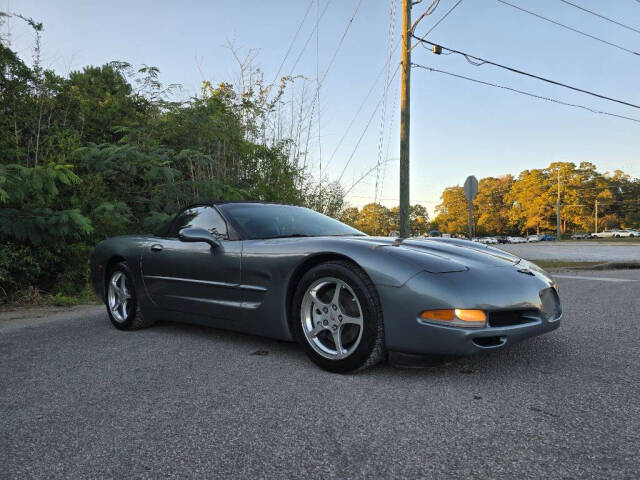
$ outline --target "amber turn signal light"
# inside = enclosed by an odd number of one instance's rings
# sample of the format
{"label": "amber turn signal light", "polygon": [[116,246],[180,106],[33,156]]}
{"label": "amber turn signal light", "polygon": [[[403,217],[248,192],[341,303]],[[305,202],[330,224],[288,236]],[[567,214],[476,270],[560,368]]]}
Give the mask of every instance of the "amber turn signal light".
{"label": "amber turn signal light", "polygon": [[482,327],[486,325],[487,317],[486,313],[482,310],[468,309],[437,309],[435,310],[428,310],[424,311],[420,314],[420,318],[432,322],[449,324],[453,326],[472,327]]}
{"label": "amber turn signal light", "polygon": [[454,309],[440,309],[438,310],[431,310],[423,311],[420,316],[424,319],[431,320],[446,321],[450,321],[454,320],[455,314]]}

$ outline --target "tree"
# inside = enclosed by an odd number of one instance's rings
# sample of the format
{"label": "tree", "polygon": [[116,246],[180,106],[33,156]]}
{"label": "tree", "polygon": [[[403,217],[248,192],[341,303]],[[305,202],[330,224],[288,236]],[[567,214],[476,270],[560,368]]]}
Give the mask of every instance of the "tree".
{"label": "tree", "polygon": [[377,203],[371,203],[362,207],[356,224],[356,228],[370,235],[377,235],[388,236],[391,230],[391,215],[389,209],[382,205]]}
{"label": "tree", "polygon": [[452,234],[466,232],[468,229],[468,214],[467,201],[464,195],[464,189],[459,186],[445,188],[441,196],[441,203],[436,206],[436,220],[442,233],[448,233]]}
{"label": "tree", "polygon": [[517,233],[523,233],[533,230],[538,234],[543,230],[552,229],[551,218],[553,214],[555,202],[552,189],[554,185],[552,184],[548,173],[543,170],[527,170],[521,173],[506,197],[506,201],[512,205],[509,217]]}
{"label": "tree", "polygon": [[503,234],[511,231],[511,224],[509,216],[511,206],[505,198],[512,188],[514,183],[514,178],[510,175],[506,175],[498,178],[490,177],[479,180],[478,196],[473,200],[474,212],[474,217],[479,235],[488,235]]}

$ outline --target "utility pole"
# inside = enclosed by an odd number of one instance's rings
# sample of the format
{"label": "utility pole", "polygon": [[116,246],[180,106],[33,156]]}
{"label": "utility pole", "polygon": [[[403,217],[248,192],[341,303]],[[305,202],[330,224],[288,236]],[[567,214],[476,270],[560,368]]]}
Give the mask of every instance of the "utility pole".
{"label": "utility pole", "polygon": [[593,233],[598,233],[598,201],[596,198],[595,203],[595,232]]}
{"label": "utility pole", "polygon": [[412,0],[402,0],[402,59],[401,98],[400,135],[400,237],[405,238],[410,236],[409,206],[410,200],[410,153],[409,149],[410,129],[410,82],[411,60],[411,16]]}
{"label": "utility pole", "polygon": [[561,235],[561,226],[560,205],[560,168],[557,169],[558,177],[557,181],[558,185],[557,190],[557,232],[556,239],[560,241]]}

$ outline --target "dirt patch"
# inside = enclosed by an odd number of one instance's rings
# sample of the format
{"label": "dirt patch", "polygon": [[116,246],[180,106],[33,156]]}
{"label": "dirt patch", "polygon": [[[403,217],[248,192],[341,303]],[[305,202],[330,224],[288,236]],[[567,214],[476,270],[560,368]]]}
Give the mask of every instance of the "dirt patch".
{"label": "dirt patch", "polygon": [[61,315],[78,314],[93,312],[103,307],[97,304],[88,304],[84,305],[78,305],[70,307],[44,306],[22,306],[0,311],[0,322],[5,321],[27,319],[31,320],[40,318],[51,317],[56,317]]}

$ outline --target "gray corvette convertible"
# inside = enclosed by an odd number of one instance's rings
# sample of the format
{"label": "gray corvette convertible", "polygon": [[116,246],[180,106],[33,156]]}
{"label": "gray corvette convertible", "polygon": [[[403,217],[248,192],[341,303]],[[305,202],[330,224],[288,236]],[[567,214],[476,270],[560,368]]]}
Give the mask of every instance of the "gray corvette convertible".
{"label": "gray corvette convertible", "polygon": [[175,319],[299,342],[310,358],[320,367],[335,372],[351,372],[379,363],[388,351],[424,355],[462,355],[495,349],[558,328],[562,310],[554,280],[537,266],[505,252],[464,240],[434,238],[401,240],[368,236],[335,220],[305,208],[276,204],[245,202],[221,202],[188,206],[152,235],[115,237],[98,243],[91,260],[93,284],[116,328],[127,331],[149,326],[159,319]]}

